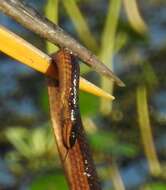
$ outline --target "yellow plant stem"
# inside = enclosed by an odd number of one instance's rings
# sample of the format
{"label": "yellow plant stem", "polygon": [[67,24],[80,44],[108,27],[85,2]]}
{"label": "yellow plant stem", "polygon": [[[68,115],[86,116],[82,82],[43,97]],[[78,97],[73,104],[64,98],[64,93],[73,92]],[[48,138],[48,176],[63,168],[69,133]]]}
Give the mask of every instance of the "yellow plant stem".
{"label": "yellow plant stem", "polygon": [[112,161],[111,167],[109,168],[110,172],[109,172],[111,176],[111,179],[113,184],[114,190],[125,190],[125,187],[122,179],[120,173],[119,169],[117,165],[116,161]]}
{"label": "yellow plant stem", "polygon": [[[51,63],[51,57],[50,57],[46,54],[29,43],[12,32],[8,30],[4,27],[0,25],[0,51],[1,51],[15,59],[28,66],[52,78],[53,78],[57,79],[57,75],[55,70]],[[91,83],[80,77],[80,89],[93,94],[97,96],[104,96],[105,98],[114,99],[114,97],[97,87]]]}
{"label": "yellow plant stem", "polygon": [[[102,36],[102,44],[100,57],[101,59],[107,66],[112,67],[113,56],[114,50],[114,43],[116,35],[116,31],[118,22],[119,14],[121,6],[121,0],[110,0],[107,17],[104,29]],[[112,106],[111,102],[108,101],[101,98],[101,101],[100,110],[104,115],[108,115],[111,111],[112,110]],[[101,78],[101,83],[102,89],[104,89],[108,91],[108,92],[112,94],[113,90],[113,82],[108,81],[106,78]]]}
{"label": "yellow plant stem", "polygon": [[153,137],[150,123],[148,107],[147,98],[147,93],[146,88],[143,84],[142,86],[139,86],[136,91],[137,103],[138,118],[139,126],[141,134],[143,146],[148,162],[150,171],[152,175],[157,175],[161,172],[161,168],[156,152]]}
{"label": "yellow plant stem", "polygon": [[[45,15],[48,19],[57,24],[58,22],[58,10],[59,0],[47,0],[47,3],[45,7]],[[51,54],[52,53],[57,51],[58,49],[58,47],[51,43],[47,41],[46,44],[47,53]]]}
{"label": "yellow plant stem", "polygon": [[72,21],[79,36],[79,37],[84,44],[86,44],[87,47],[92,50],[95,51],[97,50],[97,43],[89,28],[87,23],[78,6],[75,0],[62,0],[63,3],[66,10]]}
{"label": "yellow plant stem", "polygon": [[139,12],[137,4],[138,2],[135,0],[122,0],[124,1],[124,5],[129,21],[134,30],[141,34],[145,34],[143,33],[147,32],[147,26],[141,16]]}

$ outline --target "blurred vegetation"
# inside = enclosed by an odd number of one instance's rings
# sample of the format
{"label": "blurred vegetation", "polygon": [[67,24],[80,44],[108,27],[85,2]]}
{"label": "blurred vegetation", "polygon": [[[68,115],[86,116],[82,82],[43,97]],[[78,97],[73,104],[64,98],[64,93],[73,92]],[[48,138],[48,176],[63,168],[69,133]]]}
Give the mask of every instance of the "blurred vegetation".
{"label": "blurred vegetation", "polygon": [[[125,189],[152,190],[162,190],[166,189],[165,178],[166,169],[165,162],[166,152],[164,148],[165,144],[164,140],[159,143],[165,132],[166,112],[164,116],[160,115],[160,107],[166,104],[161,102],[157,108],[156,98],[159,94],[164,92],[164,87],[166,86],[165,67],[166,40],[162,39],[159,45],[155,45],[152,38],[154,20],[150,20],[155,10],[157,15],[166,3],[165,1],[157,0],[153,0],[146,2],[142,1],[116,0],[101,1],[97,0],[70,0],[66,1],[48,0],[42,4],[42,10],[49,19],[57,23],[87,47],[97,54],[104,63],[118,73],[121,78],[126,84],[126,88],[119,88],[105,78],[101,78],[85,65],[81,63],[81,74],[88,79],[99,85],[107,91],[115,95],[116,99],[113,103],[82,92],[80,92],[80,107],[84,125],[91,147],[98,171],[104,190],[110,189],[121,190]],[[0,139],[1,156],[0,158],[4,160],[12,175],[17,177],[15,184],[18,190],[23,186],[30,190],[38,190],[67,189],[66,183],[56,149],[50,123],[47,90],[41,76],[35,73],[24,76],[19,76],[17,82],[24,87],[22,88],[23,92],[15,89],[10,96],[14,99],[18,99],[24,97],[26,93],[32,98],[36,106],[39,111],[34,115],[30,117],[19,115],[19,113],[13,113],[6,109],[4,102],[8,101],[9,97],[0,100],[2,107],[0,119],[1,126]],[[137,180],[135,176],[131,174],[126,177],[124,173],[136,167],[136,172],[144,177],[133,187],[131,181]],[[45,47],[40,47],[50,54],[58,49],[47,41]],[[38,46],[44,42],[35,36]],[[145,162],[146,170],[140,163]],[[161,24],[166,31],[165,22]]]}

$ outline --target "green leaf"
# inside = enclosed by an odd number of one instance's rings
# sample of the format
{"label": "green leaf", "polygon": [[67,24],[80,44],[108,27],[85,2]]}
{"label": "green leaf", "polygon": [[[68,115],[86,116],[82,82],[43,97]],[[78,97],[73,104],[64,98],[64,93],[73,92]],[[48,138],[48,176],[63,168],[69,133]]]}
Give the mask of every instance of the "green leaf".
{"label": "green leaf", "polygon": [[29,146],[29,131],[27,129],[19,127],[14,127],[16,128],[11,128],[7,130],[6,131],[6,136],[7,138],[17,150],[20,154],[26,157],[30,157],[32,154],[33,153],[31,148]]}
{"label": "green leaf", "polygon": [[115,155],[120,156],[130,157],[134,157],[138,152],[138,150],[136,146],[130,144],[124,143],[120,144],[118,144],[115,148],[114,146],[114,151],[113,151]]}
{"label": "green leaf", "polygon": [[40,91],[40,95],[39,100],[41,109],[45,112],[48,113],[49,107],[48,93],[46,87],[45,89],[41,89]]}
{"label": "green leaf", "polygon": [[63,175],[58,175],[59,174],[55,175],[46,175],[39,177],[33,181],[31,185],[30,190],[53,190],[68,189],[67,186],[65,179]]}
{"label": "green leaf", "polygon": [[154,190],[165,190],[166,188],[166,183],[163,183],[159,182],[157,183],[153,183],[149,185],[146,185],[144,189],[147,190],[145,189]]}
{"label": "green leaf", "polygon": [[90,140],[93,148],[99,151],[100,151],[108,153],[112,153],[113,150],[117,143],[117,139],[115,135],[111,133],[102,131],[98,131],[90,137]]}
{"label": "green leaf", "polygon": [[112,154],[114,156],[122,156],[131,157],[135,156],[138,152],[136,146],[126,143],[122,143],[118,137],[114,134],[110,132],[98,131],[96,133],[90,136],[90,140],[93,148],[97,150],[105,153]]}
{"label": "green leaf", "polygon": [[82,92],[80,92],[80,100],[79,102],[80,106],[81,114],[85,116],[85,115],[89,115],[87,116],[95,114],[98,112],[99,102],[99,98],[90,94]]}

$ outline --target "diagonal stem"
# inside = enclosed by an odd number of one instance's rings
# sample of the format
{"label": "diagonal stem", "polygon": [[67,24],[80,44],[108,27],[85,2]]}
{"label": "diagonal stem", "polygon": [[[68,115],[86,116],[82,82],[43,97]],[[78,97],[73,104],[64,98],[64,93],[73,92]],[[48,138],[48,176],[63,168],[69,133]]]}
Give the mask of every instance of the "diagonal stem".
{"label": "diagonal stem", "polygon": [[61,47],[64,47],[69,49],[70,50],[81,59],[95,70],[103,75],[104,75],[112,79],[120,86],[124,86],[124,83],[109,69],[99,61],[97,57],[91,52],[86,48],[80,44],[74,39],[67,34],[64,30],[57,25],[52,23],[52,22],[45,18],[41,16],[33,9],[24,5],[24,4],[17,0],[0,0],[0,10],[17,21],[18,22],[27,28],[38,34],[49,41]]}

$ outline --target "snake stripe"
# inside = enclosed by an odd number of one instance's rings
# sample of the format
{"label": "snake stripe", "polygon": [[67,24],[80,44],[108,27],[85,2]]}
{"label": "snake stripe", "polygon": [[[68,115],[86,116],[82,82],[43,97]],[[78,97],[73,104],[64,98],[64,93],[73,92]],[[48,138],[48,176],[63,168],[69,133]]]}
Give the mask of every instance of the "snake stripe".
{"label": "snake stripe", "polygon": [[79,85],[79,64],[77,63],[75,58],[71,53],[64,49],[62,49],[57,53],[52,56],[54,62],[58,68],[59,87],[61,104],[61,109],[60,107],[61,112],[62,132],[63,142],[66,148],[72,148],[75,143],[77,139],[77,133],[79,125],[77,120],[79,113],[78,99]]}

